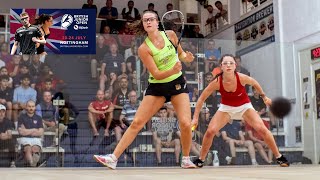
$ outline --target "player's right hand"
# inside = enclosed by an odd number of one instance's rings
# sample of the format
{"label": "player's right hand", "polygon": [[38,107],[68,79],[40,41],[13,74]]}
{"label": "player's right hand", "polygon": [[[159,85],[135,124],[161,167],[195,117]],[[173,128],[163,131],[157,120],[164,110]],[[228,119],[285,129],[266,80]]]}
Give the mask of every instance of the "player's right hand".
{"label": "player's right hand", "polygon": [[198,118],[196,118],[194,117],[191,123],[191,127],[193,128],[194,126],[196,128],[198,125]]}
{"label": "player's right hand", "polygon": [[182,65],[180,61],[177,61],[173,68],[172,68],[175,74],[180,72],[182,69]]}

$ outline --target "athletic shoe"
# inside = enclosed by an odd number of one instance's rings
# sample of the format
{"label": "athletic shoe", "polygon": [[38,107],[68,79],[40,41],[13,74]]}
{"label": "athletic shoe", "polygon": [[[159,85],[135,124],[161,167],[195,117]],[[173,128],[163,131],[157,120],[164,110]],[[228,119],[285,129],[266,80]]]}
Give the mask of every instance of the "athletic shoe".
{"label": "athletic shoe", "polygon": [[287,160],[282,154],[281,157],[280,157],[276,159],[278,164],[282,167],[288,167],[290,164]]}
{"label": "athletic shoe", "polygon": [[115,155],[112,154],[108,154],[104,156],[102,155],[95,155],[93,156],[96,161],[111,169],[114,169],[112,170],[116,169],[117,162],[118,161],[113,159],[116,157],[111,157]]}
{"label": "athletic shoe", "polygon": [[191,161],[189,156],[184,156],[183,158],[182,156],[181,167],[184,168],[196,168],[197,166]]}
{"label": "athletic shoe", "polygon": [[202,168],[204,165],[204,161],[203,161],[198,158],[199,159],[194,160],[193,162],[197,167]]}

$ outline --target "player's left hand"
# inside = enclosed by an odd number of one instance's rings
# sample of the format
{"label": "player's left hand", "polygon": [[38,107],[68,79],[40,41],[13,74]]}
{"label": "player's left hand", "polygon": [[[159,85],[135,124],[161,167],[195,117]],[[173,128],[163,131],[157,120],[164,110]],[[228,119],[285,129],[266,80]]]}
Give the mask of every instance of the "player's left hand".
{"label": "player's left hand", "polygon": [[194,57],[192,53],[188,51],[185,51],[186,55],[184,59],[185,62],[192,62],[194,59]]}

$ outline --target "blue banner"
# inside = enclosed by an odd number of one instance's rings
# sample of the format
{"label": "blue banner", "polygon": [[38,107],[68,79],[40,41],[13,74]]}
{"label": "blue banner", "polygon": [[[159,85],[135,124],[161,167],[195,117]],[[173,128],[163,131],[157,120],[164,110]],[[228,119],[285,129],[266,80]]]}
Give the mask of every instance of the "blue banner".
{"label": "blue banner", "polygon": [[14,34],[18,28],[22,27],[22,24],[20,22],[20,14],[23,12],[27,12],[29,15],[31,24],[35,23],[35,18],[43,14],[47,14],[52,16],[53,20],[53,25],[49,28],[50,32],[50,36],[46,39],[47,43],[45,45],[45,52],[49,54],[96,54],[96,13],[94,9],[10,9],[10,44],[12,45],[14,42]]}

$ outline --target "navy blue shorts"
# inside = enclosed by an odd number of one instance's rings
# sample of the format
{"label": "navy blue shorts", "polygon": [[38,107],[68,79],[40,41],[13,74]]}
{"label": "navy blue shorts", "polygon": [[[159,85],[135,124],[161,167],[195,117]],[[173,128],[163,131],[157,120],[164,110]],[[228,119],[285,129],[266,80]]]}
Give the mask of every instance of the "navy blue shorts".
{"label": "navy blue shorts", "polygon": [[172,96],[177,95],[183,93],[189,93],[189,92],[186,81],[185,80],[183,76],[183,74],[176,79],[170,82],[164,83],[149,83],[148,87],[145,94],[147,97],[147,95],[156,96],[162,96],[166,98],[166,102],[170,102]]}

